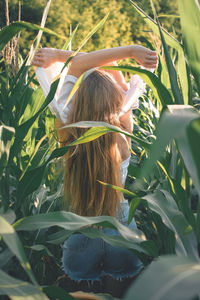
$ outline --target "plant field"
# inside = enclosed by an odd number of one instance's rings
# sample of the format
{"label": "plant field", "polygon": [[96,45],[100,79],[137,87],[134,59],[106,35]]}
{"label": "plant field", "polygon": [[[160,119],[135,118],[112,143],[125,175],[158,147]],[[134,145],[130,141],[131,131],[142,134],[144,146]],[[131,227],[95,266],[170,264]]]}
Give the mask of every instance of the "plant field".
{"label": "plant field", "polygon": [[[1,53],[0,66],[0,238],[0,299],[66,299],[76,299],[58,285],[64,273],[61,266],[62,244],[74,232],[80,232],[91,238],[100,237],[113,246],[125,247],[136,254],[144,263],[144,270],[127,291],[123,300],[149,300],[166,299],[179,300],[200,299],[200,152],[200,51],[200,6],[198,0],[177,0],[178,38],[162,27],[162,16],[157,15],[157,1],[146,1],[152,10],[151,17],[132,0],[126,0],[126,10],[135,14],[140,21],[144,22],[149,34],[147,46],[157,51],[159,58],[159,65],[155,73],[140,68],[131,61],[121,61],[117,67],[107,66],[101,68],[119,70],[128,77],[132,74],[139,74],[147,85],[146,93],[140,99],[140,107],[132,113],[135,122],[133,134],[123,133],[132,137],[132,153],[128,176],[124,189],[105,182],[100,183],[121,191],[130,202],[129,222],[135,217],[138,229],[131,231],[114,218],[106,216],[94,217],[81,217],[63,209],[62,201],[64,192],[63,181],[63,155],[69,150],[70,145],[60,148],[55,127],[55,118],[48,109],[48,105],[54,97],[59,82],[59,78],[54,81],[46,99],[35,76],[31,61],[38,47],[48,45],[48,38],[57,39],[64,49],[73,49],[77,53],[89,43],[89,49],[92,49],[91,42],[113,17],[112,12],[96,19],[95,25],[84,31],[84,36],[80,35],[76,26],[67,37],[53,29],[45,26],[51,1],[47,1],[40,26],[30,22],[20,21],[9,23],[0,30],[0,49]],[[69,125],[88,128],[84,135],[76,140],[73,144],[87,143],[109,132],[122,132],[119,128],[106,123],[88,121]],[[20,41],[28,33],[36,36],[31,47],[23,52],[20,47]],[[106,236],[99,230],[98,226],[114,228],[119,231],[120,236]],[[96,299],[113,299],[111,295],[99,294]],[[119,1],[120,12],[124,6]],[[130,37],[126,36],[127,42]]]}

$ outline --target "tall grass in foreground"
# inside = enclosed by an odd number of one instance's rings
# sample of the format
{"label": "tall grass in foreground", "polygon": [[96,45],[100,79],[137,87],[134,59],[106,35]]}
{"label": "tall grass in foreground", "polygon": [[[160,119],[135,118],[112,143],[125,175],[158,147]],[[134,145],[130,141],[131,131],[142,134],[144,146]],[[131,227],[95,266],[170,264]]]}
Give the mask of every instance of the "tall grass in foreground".
{"label": "tall grass in foreground", "polygon": [[[179,0],[185,47],[160,27],[158,18],[155,22],[148,16],[131,0],[132,8],[137,10],[155,33],[161,37],[166,63],[160,55],[160,70],[158,75],[132,66],[108,67],[126,72],[139,74],[147,83],[151,89],[148,93],[155,105],[145,96],[141,101],[140,108],[135,114],[136,127],[132,135],[123,133],[132,137],[133,150],[137,155],[133,156],[129,171],[129,182],[126,189],[120,189],[131,201],[129,221],[135,216],[139,230],[130,231],[112,217],[81,217],[71,213],[60,211],[59,201],[62,196],[59,192],[59,180],[54,179],[53,173],[58,169],[59,159],[70,147],[59,148],[54,136],[54,120],[45,109],[54,96],[58,84],[58,80],[53,83],[49,94],[45,100],[33,76],[28,75],[28,68],[25,61],[15,78],[3,71],[0,75],[1,94],[0,99],[0,154],[0,176],[1,180],[0,209],[0,234],[2,238],[0,257],[0,295],[7,295],[12,299],[47,299],[47,295],[53,295],[58,299],[71,299],[71,296],[55,287],[50,287],[55,281],[56,276],[62,274],[59,260],[61,243],[76,231],[81,232],[92,238],[100,237],[112,245],[128,248],[141,258],[146,266],[153,259],[161,256],[157,261],[153,262],[126,294],[125,299],[168,299],[169,294],[171,299],[194,299],[200,292],[198,281],[200,268],[198,251],[200,240],[200,165],[199,161],[200,131],[200,120],[199,113],[193,105],[193,97],[198,98],[200,94],[199,81],[198,47],[200,35],[189,35],[188,28],[200,29],[199,7],[195,1]],[[95,122],[80,122],[71,126],[89,127],[88,131],[74,143],[78,144],[90,141],[110,131],[122,132],[120,129],[105,123]],[[47,29],[23,22],[16,22],[0,31],[0,44],[1,50],[16,33],[27,28],[42,30],[50,34],[54,34]],[[121,235],[112,238],[105,236],[97,229],[88,225],[98,225],[117,229]],[[80,46],[106,21],[105,17],[88,35]],[[171,47],[176,51],[175,64],[173,64],[167,47]],[[163,254],[174,255],[163,258]],[[66,46],[71,39],[66,39]],[[188,60],[186,65],[185,54]],[[53,279],[49,274],[55,275]]]}

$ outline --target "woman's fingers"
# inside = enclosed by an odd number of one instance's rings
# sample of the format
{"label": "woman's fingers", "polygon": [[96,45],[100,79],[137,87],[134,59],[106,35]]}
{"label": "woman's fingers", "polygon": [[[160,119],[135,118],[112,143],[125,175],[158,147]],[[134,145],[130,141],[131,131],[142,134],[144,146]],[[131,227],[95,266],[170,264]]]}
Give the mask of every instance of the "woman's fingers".
{"label": "woman's fingers", "polygon": [[156,68],[158,64],[158,57],[156,52],[154,51],[153,51],[149,53],[148,54],[145,58],[144,62],[144,66],[147,67],[152,68]]}
{"label": "woman's fingers", "polygon": [[56,58],[56,49],[52,48],[42,48],[38,50],[35,55],[32,62],[33,65],[46,68],[47,67],[51,65],[51,64],[55,62]]}
{"label": "woman's fingers", "polygon": [[148,55],[146,58],[146,60],[151,61],[157,61],[158,59],[158,57],[156,56]]}
{"label": "woman's fingers", "polygon": [[32,64],[38,66],[42,66],[43,62],[44,64],[44,59],[41,57],[37,55],[35,55],[33,59]]}
{"label": "woman's fingers", "polygon": [[156,68],[157,66],[158,61],[158,57],[156,51],[151,50],[145,47],[137,45],[135,45],[134,50],[134,56],[133,56],[136,61],[141,65],[145,67],[152,68]]}

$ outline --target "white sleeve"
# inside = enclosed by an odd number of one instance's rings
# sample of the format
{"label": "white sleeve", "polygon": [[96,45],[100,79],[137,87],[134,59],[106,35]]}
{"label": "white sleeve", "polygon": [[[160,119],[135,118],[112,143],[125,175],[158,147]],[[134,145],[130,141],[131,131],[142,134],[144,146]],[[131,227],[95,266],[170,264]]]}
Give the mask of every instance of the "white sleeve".
{"label": "white sleeve", "polygon": [[66,75],[66,76],[63,83],[61,88],[57,96],[57,99],[53,100],[49,105],[50,110],[55,114],[57,118],[58,118],[63,122],[61,123],[66,123],[68,117],[68,113],[72,103],[74,96],[72,97],[70,101],[64,109],[64,107],[67,100],[78,78],[72,75]]}
{"label": "white sleeve", "polygon": [[68,115],[68,112],[71,106],[72,100],[73,102],[73,96],[72,98],[67,106],[64,108],[65,104],[70,93],[73,87],[77,80],[78,79],[74,76],[70,75],[66,75],[68,70],[66,67],[61,74],[62,69],[64,65],[63,63],[58,62],[56,63],[51,65],[50,67],[46,68],[37,68],[35,72],[36,72],[36,76],[39,82],[45,96],[45,98],[48,94],[50,89],[51,84],[55,78],[61,73],[60,79],[58,87],[55,94],[54,98],[49,105],[49,107],[52,113],[64,123],[66,123]]}
{"label": "white sleeve", "polygon": [[139,75],[133,75],[130,80],[129,87],[128,91],[125,94],[125,101],[121,110],[120,115],[121,116],[127,112],[131,109],[137,109],[139,106],[139,98],[145,91],[146,84],[145,83]]}

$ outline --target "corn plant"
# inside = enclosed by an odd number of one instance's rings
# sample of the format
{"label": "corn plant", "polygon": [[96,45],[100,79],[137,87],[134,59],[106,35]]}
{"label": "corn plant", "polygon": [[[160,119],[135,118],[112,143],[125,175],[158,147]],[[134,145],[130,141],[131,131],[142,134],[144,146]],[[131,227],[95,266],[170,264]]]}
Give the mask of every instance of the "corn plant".
{"label": "corn plant", "polygon": [[[200,15],[199,2],[179,0],[179,7],[185,50],[185,54],[188,60],[186,65],[185,62],[181,68],[187,70],[187,78],[181,80],[181,76],[185,76],[180,70],[180,65],[176,71],[173,65],[167,48],[167,44],[177,49],[180,60],[183,64],[182,52],[180,45],[169,37],[166,32],[162,30],[157,18],[157,23],[151,19],[139,8],[131,1],[135,9],[143,16],[145,16],[145,20],[155,32],[160,33],[166,59],[169,77],[171,78],[171,89],[173,93],[173,97],[178,105],[170,105],[162,113],[155,133],[156,139],[150,150],[148,158],[144,163],[139,177],[149,178],[150,174],[157,169],[156,164],[165,175],[165,184],[161,183],[148,193],[148,186],[145,191],[146,195],[138,200],[137,198],[135,203],[144,203],[143,211],[146,216],[147,222],[146,226],[150,224],[154,224],[152,231],[145,230],[149,237],[155,235],[162,241],[162,236],[167,237],[163,229],[167,226],[173,234],[172,239],[168,238],[167,242],[171,244],[168,248],[160,247],[160,254],[172,253],[176,253],[178,256],[161,257],[158,261],[153,263],[135,284],[130,288],[125,297],[127,300],[135,297],[138,299],[199,299],[200,290],[197,283],[199,274],[199,229],[200,167],[198,159],[198,153],[200,133],[200,121],[199,112],[191,106],[183,105],[180,103],[193,104],[193,97],[200,94],[199,85],[199,77],[200,71],[198,61],[198,55]],[[194,89],[192,92],[191,79],[193,73],[193,83]],[[132,214],[134,213],[135,207],[133,197]],[[193,28],[195,34],[191,36],[190,28]],[[151,277],[154,276],[156,287],[153,283]],[[186,86],[182,85],[181,81],[185,82]],[[163,154],[167,145],[167,152]],[[146,286],[145,290],[140,287]],[[141,214],[139,219],[142,220]]]}
{"label": "corn plant", "polygon": [[[33,76],[29,75],[28,68],[25,61],[14,79],[10,74],[0,73],[1,90],[0,107],[1,124],[0,131],[1,146],[0,151],[1,200],[0,233],[2,237],[0,259],[0,295],[7,295],[12,299],[19,297],[33,299],[47,299],[46,295],[61,299],[73,299],[66,292],[50,286],[53,282],[52,278],[44,279],[41,274],[47,266],[52,267],[45,274],[54,271],[58,275],[62,274],[59,260],[61,253],[60,244],[73,233],[80,232],[91,238],[100,237],[113,246],[125,247],[136,254],[145,264],[163,254],[175,254],[164,258],[160,258],[157,262],[153,262],[126,294],[125,299],[151,299],[165,299],[167,292],[173,287],[173,294],[182,299],[189,299],[199,294],[199,285],[193,274],[199,276],[199,260],[198,247],[200,240],[199,222],[200,170],[198,156],[200,128],[199,113],[193,106],[193,97],[197,98],[200,93],[199,86],[198,52],[199,36],[190,37],[187,29],[199,20],[199,8],[194,1],[180,0],[180,11],[185,47],[161,27],[158,18],[154,21],[148,16],[131,0],[132,6],[144,19],[155,33],[159,35],[162,42],[166,63],[160,58],[160,71],[156,74],[131,66],[109,67],[104,68],[139,74],[152,90],[154,105],[145,96],[141,102],[140,108],[135,114],[136,126],[132,135],[104,122],[81,122],[69,125],[89,128],[83,136],[74,141],[73,145],[88,142],[111,131],[123,133],[132,138],[133,151],[138,155],[133,157],[129,172],[130,181],[126,189],[110,186],[121,191],[130,198],[131,204],[129,222],[135,216],[139,229],[131,231],[112,217],[81,217],[69,212],[55,211],[60,206],[52,205],[54,196],[60,199],[61,194],[51,192],[51,167],[56,168],[55,160],[64,155],[71,145],[59,149],[49,127],[53,127],[54,120],[45,109],[53,98],[58,84],[58,79],[52,84],[49,94],[45,99]],[[42,30],[47,33],[56,34],[46,28],[23,22],[15,22],[0,31],[0,50],[19,32],[27,28]],[[92,225],[108,227],[119,230],[120,236],[112,237],[106,236]],[[74,55],[105,21],[106,17],[87,35]],[[172,62],[168,48],[172,46],[176,54],[176,67]],[[150,284],[152,274],[158,274],[156,284]],[[72,36],[65,43],[65,47],[69,46]],[[181,294],[178,283],[182,281],[187,285],[181,285]],[[14,272],[14,267],[21,272],[20,276]],[[172,266],[179,266],[180,273]],[[49,189],[41,187],[44,182]],[[161,287],[156,294],[159,281]],[[191,273],[192,285],[188,278]],[[46,126],[42,125],[45,117]],[[167,280],[168,286],[163,287]],[[141,286],[148,286],[143,290]],[[186,64],[185,53],[188,59]]]}

